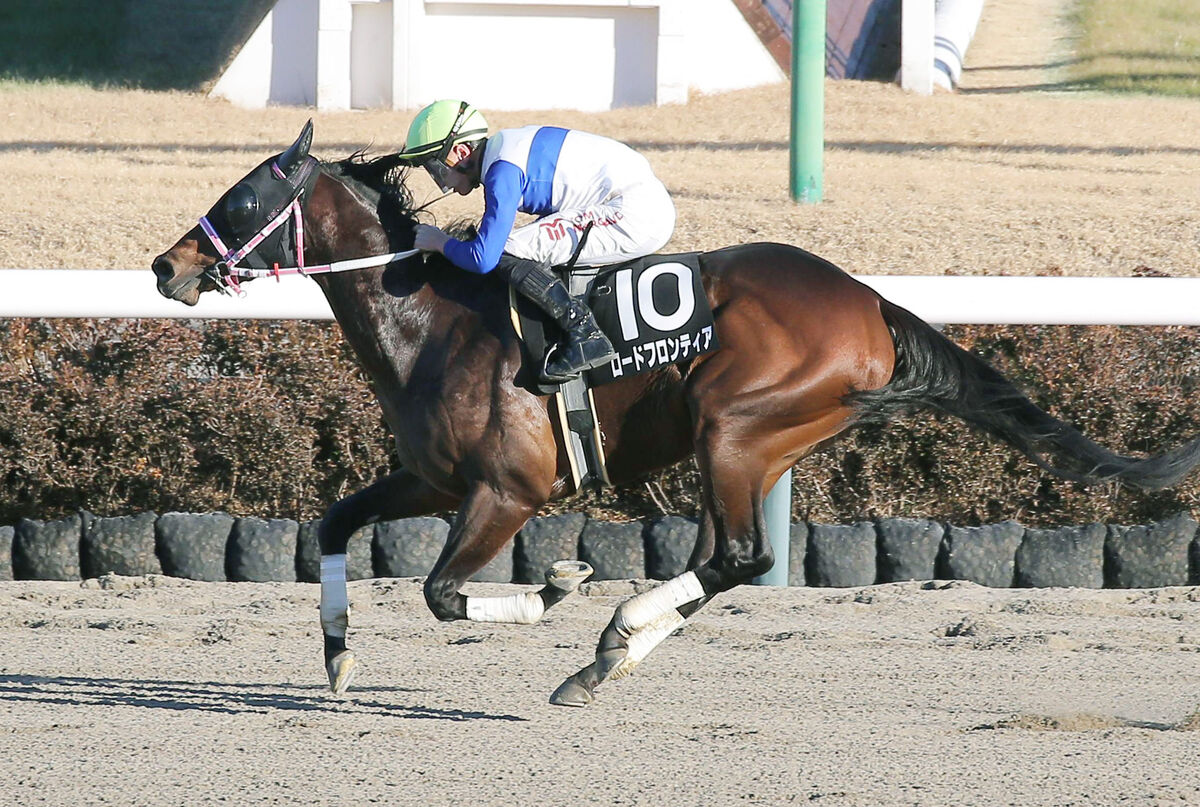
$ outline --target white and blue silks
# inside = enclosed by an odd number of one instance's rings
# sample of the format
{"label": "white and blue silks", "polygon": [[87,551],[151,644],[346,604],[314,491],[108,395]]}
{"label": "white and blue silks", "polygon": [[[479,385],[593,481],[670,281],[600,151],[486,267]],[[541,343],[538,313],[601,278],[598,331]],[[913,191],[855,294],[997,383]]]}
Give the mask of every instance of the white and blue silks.
{"label": "white and blue silks", "polygon": [[[524,259],[558,265],[568,262],[587,224],[594,224],[578,261],[579,265],[602,265],[631,259],[655,252],[668,242],[675,224],[675,209],[668,193],[644,157],[619,141],[579,131],[547,126],[530,126],[498,131],[488,139],[480,166],[485,206],[477,237],[467,242],[451,239],[443,251],[452,263],[470,272],[487,273],[496,266],[503,251]],[[513,230],[518,211],[538,217],[536,221]]]}

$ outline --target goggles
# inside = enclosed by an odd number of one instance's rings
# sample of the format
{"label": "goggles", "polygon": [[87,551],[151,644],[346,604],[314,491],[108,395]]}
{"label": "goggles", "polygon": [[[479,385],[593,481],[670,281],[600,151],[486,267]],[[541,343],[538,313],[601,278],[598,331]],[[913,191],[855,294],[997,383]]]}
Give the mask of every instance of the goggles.
{"label": "goggles", "polygon": [[468,160],[463,160],[457,163],[453,167],[449,166],[441,159],[433,158],[424,163],[423,166],[443,193],[449,193],[453,188],[450,182],[451,174],[465,175],[469,172],[464,164]]}

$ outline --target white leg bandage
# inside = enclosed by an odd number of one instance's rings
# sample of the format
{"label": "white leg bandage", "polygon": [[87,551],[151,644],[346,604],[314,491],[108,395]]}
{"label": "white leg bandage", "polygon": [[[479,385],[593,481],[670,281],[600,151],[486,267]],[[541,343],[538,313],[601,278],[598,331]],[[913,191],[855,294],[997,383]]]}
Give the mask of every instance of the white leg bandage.
{"label": "white leg bandage", "polygon": [[636,596],[618,606],[614,618],[614,626],[622,635],[630,636],[660,617],[674,612],[678,607],[705,597],[704,589],[694,572],[690,571],[668,581],[656,588]]}
{"label": "white leg bandage", "polygon": [[676,610],[672,609],[650,622],[629,637],[626,656],[607,674],[604,680],[609,681],[628,676],[633,670],[651,651],[676,630],[684,625],[686,621]]}
{"label": "white leg bandage", "polygon": [[348,613],[349,607],[346,584],[346,554],[322,555],[320,569],[321,590],[320,603],[320,619],[324,634],[339,638],[345,638],[348,626]]}
{"label": "white leg bandage", "polygon": [[525,624],[533,624],[540,620],[544,612],[545,608],[542,598],[535,592],[527,592],[504,597],[467,597],[466,607],[468,621]]}

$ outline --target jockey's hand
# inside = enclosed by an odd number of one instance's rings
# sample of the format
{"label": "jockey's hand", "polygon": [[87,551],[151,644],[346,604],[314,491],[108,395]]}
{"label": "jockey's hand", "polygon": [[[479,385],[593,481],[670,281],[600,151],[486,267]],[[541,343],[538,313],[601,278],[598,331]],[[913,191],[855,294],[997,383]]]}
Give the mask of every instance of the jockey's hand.
{"label": "jockey's hand", "polygon": [[447,234],[438,228],[433,226],[422,224],[415,224],[414,248],[424,251],[441,253],[449,238]]}

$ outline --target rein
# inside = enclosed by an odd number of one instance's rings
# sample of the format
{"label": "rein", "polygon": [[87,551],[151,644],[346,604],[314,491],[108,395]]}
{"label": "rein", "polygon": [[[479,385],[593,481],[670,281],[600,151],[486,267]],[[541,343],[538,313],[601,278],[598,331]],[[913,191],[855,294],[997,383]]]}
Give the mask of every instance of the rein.
{"label": "rein", "polygon": [[[222,257],[220,261],[207,268],[204,273],[222,294],[244,296],[240,280],[273,277],[278,281],[285,275],[309,275],[350,271],[384,265],[420,254],[417,249],[314,265],[306,265],[304,261],[303,189],[299,188],[294,199],[241,247],[235,250],[227,247],[207,217],[203,215],[199,220],[199,225]],[[269,269],[258,269],[236,266],[291,217],[295,221],[294,233],[297,267],[280,267],[277,262]],[[272,164],[273,171],[280,173],[277,165]],[[438,201],[445,196],[432,200]]]}

